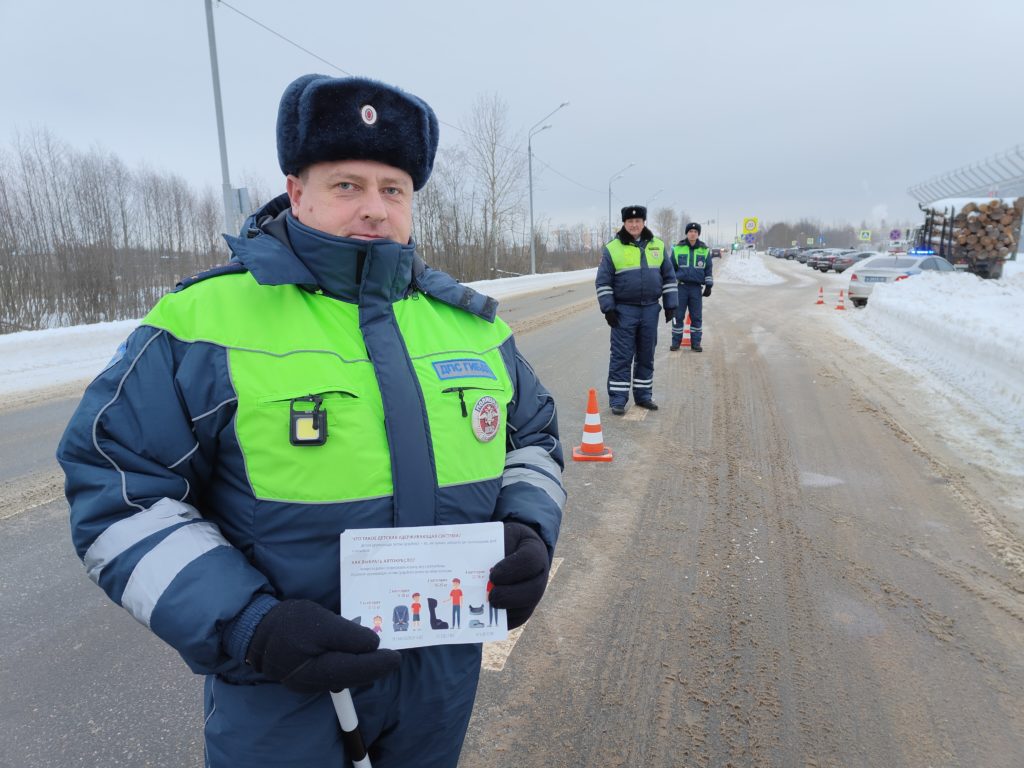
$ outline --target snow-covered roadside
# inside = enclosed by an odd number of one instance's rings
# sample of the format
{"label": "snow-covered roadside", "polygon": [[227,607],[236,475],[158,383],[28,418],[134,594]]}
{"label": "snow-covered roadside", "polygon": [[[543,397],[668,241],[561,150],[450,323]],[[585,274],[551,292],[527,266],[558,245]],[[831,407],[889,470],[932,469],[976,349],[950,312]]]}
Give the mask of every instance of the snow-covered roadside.
{"label": "snow-covered roadside", "polygon": [[[916,383],[917,391],[903,395],[904,404],[918,413],[927,413],[933,435],[966,463],[1024,482],[1024,339],[1024,273],[998,281],[985,281],[969,274],[935,275],[920,276],[876,289],[864,310],[830,313],[834,328],[881,361],[904,372]],[[1024,511],[1024,497],[1003,499],[1012,506]]]}
{"label": "snow-covered roadside", "polygon": [[[968,273],[924,275],[875,290],[865,308],[835,311],[840,291],[849,285],[849,273],[824,275],[796,262],[761,256],[761,264],[730,255],[716,272],[716,283],[774,284],[782,273],[807,289],[807,305],[795,308],[794,323],[812,322],[815,329],[828,329],[824,339],[840,342],[820,351],[853,380],[868,400],[884,408],[898,430],[907,430],[911,439],[918,441],[931,459],[951,468],[950,479],[966,472],[976,496],[1016,521],[1017,528],[1024,532],[1024,375],[1024,263],[1009,262],[1000,281],[983,281]],[[1002,524],[985,509],[975,511],[980,525],[1001,535]],[[815,305],[812,296],[820,285],[825,289],[825,307]]]}
{"label": "snow-covered roadside", "polygon": [[[118,346],[136,326],[138,321],[127,320],[65,328],[0,335],[0,396],[58,387],[94,377],[112,357]],[[593,281],[597,268],[564,273],[532,275],[467,283],[473,288],[499,300],[517,295],[559,286]]]}
{"label": "snow-covered roadside", "polygon": [[[866,307],[842,312],[812,310],[836,332],[859,347],[859,358],[875,356],[879,370],[887,366],[900,370],[917,389],[912,392],[890,392],[930,424],[931,431],[967,462],[1024,480],[1024,263],[1009,262],[1000,281],[987,281],[965,273],[925,275],[876,288]],[[747,258],[740,253],[728,255],[714,275],[716,282],[770,285],[783,280],[767,266],[791,272],[801,282],[825,284],[828,308],[836,305],[839,289],[849,285],[849,273],[822,275],[792,261],[780,262],[761,253]],[[1008,500],[1016,507],[1024,510],[1024,498]],[[879,386],[887,386],[884,374],[876,379]]]}
{"label": "snow-covered roadside", "polygon": [[54,387],[95,376],[111,358],[119,345],[138,324],[134,319],[63,328],[0,335],[0,395]]}
{"label": "snow-covered roadside", "polygon": [[713,266],[713,279],[718,282],[729,283],[738,283],[754,285],[767,285],[785,282],[784,278],[771,271],[765,266],[766,256],[760,253],[745,251],[738,251],[727,255],[721,259],[715,260]]}
{"label": "snow-covered roadside", "polygon": [[919,366],[993,417],[1005,420],[1008,427],[1024,431],[1024,281],[1024,274],[997,281],[983,280],[973,275],[961,273],[949,275],[926,273],[912,279],[876,287],[865,310],[850,313],[850,334],[891,360]]}

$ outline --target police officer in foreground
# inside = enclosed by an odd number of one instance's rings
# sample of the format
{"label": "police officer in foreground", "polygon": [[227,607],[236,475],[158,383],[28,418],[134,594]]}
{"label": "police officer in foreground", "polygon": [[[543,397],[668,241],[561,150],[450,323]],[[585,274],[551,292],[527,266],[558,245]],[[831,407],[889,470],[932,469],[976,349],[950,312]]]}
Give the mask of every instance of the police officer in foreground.
{"label": "police officer in foreground", "polygon": [[432,108],[416,97],[373,80],[306,75],[289,84],[280,103],[276,144],[287,191],[248,219],[240,237],[227,237],[232,263],[186,281],[157,303],[86,392],[57,449],[70,501],[72,540],[92,579],[135,618],[178,651],[194,672],[205,675],[206,765],[221,768],[291,766],[339,768],[347,759],[329,692],[350,688],[374,768],[455,767],[473,706],[481,660],[480,644],[444,645],[401,651],[379,649],[374,630],[339,616],[339,535],[344,529],[503,521],[506,556],[491,571],[491,604],[508,611],[509,627],[524,623],[542,597],[566,496],[561,484],[562,457],[553,400],[518,351],[508,326],[495,316],[496,302],[423,265],[411,240],[413,192],[426,184],[438,145],[438,123]]}
{"label": "police officer in foreground", "polygon": [[678,299],[674,269],[665,252],[664,243],[646,227],[646,207],[635,205],[621,208],[623,225],[613,240],[604,246],[596,280],[597,295],[600,308],[611,328],[610,360],[607,387],[612,414],[624,415],[631,388],[637,406],[650,410],[657,410],[658,406],[653,398],[654,352],[656,346],[660,302],[664,310],[665,323],[675,316]]}
{"label": "police officer in foreground", "polygon": [[671,259],[675,268],[678,282],[678,308],[672,328],[672,339],[669,351],[678,351],[684,331],[685,314],[688,310],[690,319],[691,347],[693,352],[702,352],[702,297],[710,297],[712,289],[712,260],[708,246],[699,239],[701,224],[692,222],[685,226],[685,238],[673,247]]}

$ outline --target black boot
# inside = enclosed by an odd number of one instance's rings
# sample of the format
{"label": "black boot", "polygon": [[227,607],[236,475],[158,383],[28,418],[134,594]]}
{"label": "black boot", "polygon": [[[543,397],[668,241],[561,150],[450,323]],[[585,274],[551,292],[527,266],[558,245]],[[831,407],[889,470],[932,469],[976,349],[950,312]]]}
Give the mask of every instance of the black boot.
{"label": "black boot", "polygon": [[695,352],[702,352],[702,348],[700,344],[693,344],[692,347],[692,351]]}
{"label": "black boot", "polygon": [[647,400],[649,401],[637,402],[637,406],[644,409],[654,411],[658,410],[658,405],[652,400]]}

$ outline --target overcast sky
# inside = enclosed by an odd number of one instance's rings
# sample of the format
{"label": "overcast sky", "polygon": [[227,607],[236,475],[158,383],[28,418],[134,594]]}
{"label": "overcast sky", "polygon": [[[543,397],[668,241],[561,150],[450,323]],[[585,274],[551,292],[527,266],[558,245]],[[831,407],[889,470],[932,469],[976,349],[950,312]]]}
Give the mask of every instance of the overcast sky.
{"label": "overcast sky", "polygon": [[[907,186],[1011,148],[1024,140],[1024,60],[1019,49],[1024,29],[1024,1],[974,3],[914,0],[716,2],[561,0],[503,2],[268,0],[233,0],[213,4],[231,177],[236,186],[255,176],[269,189],[284,188],[276,160],[274,127],[279,96],[291,79],[309,72],[369,76],[399,85],[429,101],[441,120],[441,145],[465,141],[459,130],[478,95],[496,93],[503,99],[524,154],[527,129],[568,100],[534,141],[534,218],[557,224],[602,221],[607,217],[609,178],[634,163],[612,187],[613,209],[636,202],[685,210],[727,238],[744,215],[774,221],[806,216],[855,224],[919,218]],[[119,155],[131,166],[174,171],[196,185],[221,185],[204,0],[52,0],[48,2],[0,0],[0,51],[6,70],[0,84],[0,147],[10,147],[16,132],[42,127],[81,150],[96,146]],[[248,20],[233,7],[330,63],[319,60]]]}

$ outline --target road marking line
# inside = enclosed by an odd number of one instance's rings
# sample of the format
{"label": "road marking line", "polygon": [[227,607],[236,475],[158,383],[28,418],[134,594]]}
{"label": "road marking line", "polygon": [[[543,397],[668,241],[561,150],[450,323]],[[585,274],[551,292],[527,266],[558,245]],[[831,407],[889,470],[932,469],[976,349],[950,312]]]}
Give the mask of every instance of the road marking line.
{"label": "road marking line", "polygon": [[[509,632],[507,639],[500,641],[483,643],[482,669],[499,672],[503,670],[505,664],[513,649],[529,622]],[[549,574],[548,585],[550,585],[564,558],[557,557],[552,560],[552,564]]]}

